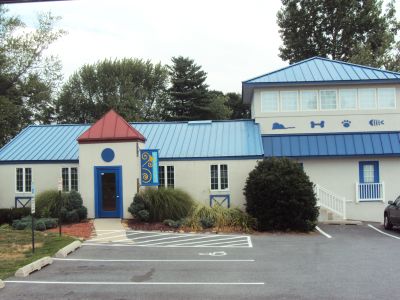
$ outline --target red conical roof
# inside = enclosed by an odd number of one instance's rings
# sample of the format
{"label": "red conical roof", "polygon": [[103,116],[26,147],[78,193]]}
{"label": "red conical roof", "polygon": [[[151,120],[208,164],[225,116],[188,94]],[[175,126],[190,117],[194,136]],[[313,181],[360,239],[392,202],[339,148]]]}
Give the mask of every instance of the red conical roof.
{"label": "red conical roof", "polygon": [[77,138],[78,143],[92,143],[96,142],[119,141],[138,141],[145,142],[145,138],[140,132],[135,129],[128,123],[118,114],[114,110],[110,110],[100,119],[81,135]]}

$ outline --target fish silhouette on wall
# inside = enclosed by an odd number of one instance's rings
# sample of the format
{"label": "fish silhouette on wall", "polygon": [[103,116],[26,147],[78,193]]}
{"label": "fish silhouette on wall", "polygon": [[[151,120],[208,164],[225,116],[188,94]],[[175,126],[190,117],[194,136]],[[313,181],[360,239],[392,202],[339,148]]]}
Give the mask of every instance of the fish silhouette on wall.
{"label": "fish silhouette on wall", "polygon": [[372,126],[379,126],[384,125],[384,120],[371,119],[369,122],[369,125]]}
{"label": "fish silhouette on wall", "polygon": [[274,122],[272,126],[272,130],[281,129],[292,129],[296,127],[287,127],[282,124],[275,122]]}

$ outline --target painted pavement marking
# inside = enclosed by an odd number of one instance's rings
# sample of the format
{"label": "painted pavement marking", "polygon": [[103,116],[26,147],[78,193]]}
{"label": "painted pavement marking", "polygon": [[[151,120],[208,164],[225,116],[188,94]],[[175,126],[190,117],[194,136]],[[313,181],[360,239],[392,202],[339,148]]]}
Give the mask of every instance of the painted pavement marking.
{"label": "painted pavement marking", "polygon": [[377,228],[370,224],[368,224],[368,228],[369,227],[382,234],[395,239],[399,239],[400,241],[400,237],[393,235],[387,233]]}
{"label": "painted pavement marking", "polygon": [[[53,258],[54,261],[64,261],[91,262],[255,262],[255,260],[253,259],[77,259],[57,258]],[[216,255],[219,253],[217,252],[214,252],[210,253],[199,253],[199,255],[222,256],[223,255]]]}
{"label": "painted pavement marking", "polygon": [[[169,233],[163,232],[154,232],[136,231],[126,230],[123,235],[123,231],[110,231],[99,236],[91,239],[83,243],[84,246],[125,246],[148,247],[219,247],[252,248],[253,246],[250,236],[240,235],[228,235],[212,234],[206,235]],[[120,237],[122,239],[111,240]]]}
{"label": "painted pavement marking", "polygon": [[332,236],[325,232],[317,226],[314,228],[316,228],[318,232],[319,232],[323,235],[329,239],[333,237]]}
{"label": "painted pavement marking", "polygon": [[29,281],[23,280],[19,281],[15,280],[8,280],[4,283],[11,284],[30,284],[32,285],[37,284],[50,285],[48,284],[59,285],[264,285],[264,282],[108,282],[110,281],[104,282],[85,282],[63,281]]}

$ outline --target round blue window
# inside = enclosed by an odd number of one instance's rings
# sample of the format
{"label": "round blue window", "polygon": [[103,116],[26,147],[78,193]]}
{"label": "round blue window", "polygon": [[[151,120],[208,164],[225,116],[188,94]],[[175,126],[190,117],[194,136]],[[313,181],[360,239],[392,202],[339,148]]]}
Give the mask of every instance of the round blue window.
{"label": "round blue window", "polygon": [[115,155],[113,150],[109,148],[106,148],[102,151],[101,156],[104,162],[110,162],[114,159]]}

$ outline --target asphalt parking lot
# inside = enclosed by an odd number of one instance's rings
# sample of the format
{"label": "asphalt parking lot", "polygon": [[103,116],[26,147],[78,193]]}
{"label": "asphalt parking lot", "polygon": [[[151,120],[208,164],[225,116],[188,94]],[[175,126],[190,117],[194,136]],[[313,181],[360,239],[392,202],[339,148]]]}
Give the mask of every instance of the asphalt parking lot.
{"label": "asphalt parking lot", "polygon": [[[83,247],[65,259],[55,260],[53,264],[25,278],[9,278],[4,289],[0,290],[0,299],[396,299],[399,291],[397,278],[400,268],[397,258],[400,245],[400,231],[384,231],[381,225],[373,224],[361,225],[319,225],[321,232],[309,234],[205,235],[150,233],[143,232],[105,233],[85,243]],[[127,235],[123,239],[110,242],[108,237],[114,234]]]}

